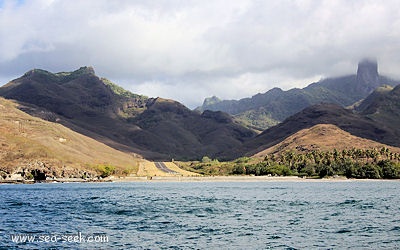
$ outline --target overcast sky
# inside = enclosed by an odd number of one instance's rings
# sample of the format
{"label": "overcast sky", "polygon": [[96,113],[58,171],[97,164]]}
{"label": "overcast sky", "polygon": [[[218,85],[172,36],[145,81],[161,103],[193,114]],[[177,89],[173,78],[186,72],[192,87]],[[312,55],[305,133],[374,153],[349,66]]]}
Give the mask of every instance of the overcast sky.
{"label": "overcast sky", "polygon": [[237,99],[265,92],[274,87],[285,89],[304,86],[321,78],[355,73],[359,59],[370,57],[378,59],[380,73],[400,79],[400,2],[396,0],[375,1],[349,0],[318,0],[280,1],[270,0],[253,1],[239,0],[177,0],[159,1],[144,0],[140,1],[128,0],[96,0],[74,1],[43,0],[7,1],[0,0],[0,81],[1,85],[33,68],[45,69],[52,72],[71,71],[86,65],[94,67],[98,76],[107,78],[131,91],[153,97],[173,98],[192,108],[201,104],[205,97],[215,95],[224,99]]}

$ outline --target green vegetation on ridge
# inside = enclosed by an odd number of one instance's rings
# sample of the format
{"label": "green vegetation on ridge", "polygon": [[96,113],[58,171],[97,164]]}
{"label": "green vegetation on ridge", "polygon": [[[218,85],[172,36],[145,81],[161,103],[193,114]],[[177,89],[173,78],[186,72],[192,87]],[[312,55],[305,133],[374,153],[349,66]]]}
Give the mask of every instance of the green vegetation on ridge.
{"label": "green vegetation on ridge", "polygon": [[102,82],[111,88],[112,91],[116,94],[120,96],[128,98],[132,98],[144,100],[147,100],[148,98],[147,96],[135,94],[125,89],[110,81],[109,79],[105,78],[101,78]]}

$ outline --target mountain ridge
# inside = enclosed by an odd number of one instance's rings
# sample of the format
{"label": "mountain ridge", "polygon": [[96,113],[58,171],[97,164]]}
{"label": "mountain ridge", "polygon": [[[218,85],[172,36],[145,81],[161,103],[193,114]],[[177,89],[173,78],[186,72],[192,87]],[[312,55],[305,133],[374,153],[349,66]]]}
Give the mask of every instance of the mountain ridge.
{"label": "mountain ridge", "polygon": [[227,156],[226,152],[236,151],[233,148],[241,146],[242,142],[254,137],[255,133],[237,124],[231,119],[220,112],[206,112],[202,114],[192,111],[176,101],[159,98],[151,98],[131,93],[103,78],[97,77],[94,73],[94,69],[89,67],[83,67],[73,72],[51,73],[44,70],[32,70],[0,88],[0,96],[10,99],[14,99],[22,103],[27,111],[35,115],[44,114],[54,122],[58,122],[120,150],[137,153],[149,159],[159,160],[184,159],[201,159],[205,154],[211,157],[234,158],[233,152]]}
{"label": "mountain ridge", "polygon": [[[230,160],[245,155],[252,155],[279,143],[302,129],[308,129],[319,124],[331,124],[355,136],[394,146],[399,146],[399,137],[400,117],[395,114],[400,113],[398,105],[400,96],[400,87],[380,87],[362,101],[348,109],[336,104],[318,104],[312,105],[284,119],[281,123],[264,131],[258,135],[253,131],[244,127],[229,114],[219,111],[206,110],[201,113],[191,110],[177,101],[161,98],[151,98],[129,92],[108,80],[95,75],[93,67],[82,67],[76,71],[56,73],[35,69],[14,80],[0,88],[0,96],[17,100],[20,104],[20,109],[30,114],[53,122],[60,123],[75,131],[83,134],[124,152],[135,153],[152,160],[197,160],[205,156],[221,160]],[[275,88],[270,91],[278,101],[282,99],[282,93],[293,93],[295,97],[300,92],[305,93],[303,89],[294,89],[290,92]],[[295,100],[288,99],[284,101],[292,105],[300,99],[307,100],[302,94]],[[374,81],[377,69],[374,74],[366,75],[362,81]],[[319,85],[307,86],[317,92],[322,89]],[[324,84],[334,84],[335,81],[325,81]],[[256,98],[263,99],[263,94],[258,94]],[[344,80],[337,88],[347,84]],[[352,76],[339,79],[354,79]],[[216,97],[209,102],[218,101]]]}
{"label": "mountain ridge", "polygon": [[400,147],[400,84],[394,88],[388,87],[382,87],[377,89],[361,102],[353,108],[344,108],[335,104],[319,104],[311,106],[287,118],[281,123],[262,132],[254,139],[245,144],[249,155],[253,155],[279,144],[300,131],[309,129],[320,124],[327,124],[332,125],[356,137],[370,140],[395,147]]}
{"label": "mountain ridge", "polygon": [[281,122],[288,117],[296,113],[309,106],[321,103],[331,103],[338,104],[343,107],[349,106],[367,97],[376,88],[384,84],[394,86],[400,83],[400,81],[393,80],[384,76],[380,76],[378,72],[378,66],[376,61],[367,59],[361,61],[358,65],[357,74],[332,78],[323,79],[318,82],[312,83],[301,89],[295,88],[285,91],[276,87],[264,93],[260,93],[251,97],[238,100],[221,100],[217,97],[210,98],[206,98],[202,105],[196,109],[200,111],[209,110],[226,112],[232,115],[243,124],[251,128],[261,131],[266,129]]}

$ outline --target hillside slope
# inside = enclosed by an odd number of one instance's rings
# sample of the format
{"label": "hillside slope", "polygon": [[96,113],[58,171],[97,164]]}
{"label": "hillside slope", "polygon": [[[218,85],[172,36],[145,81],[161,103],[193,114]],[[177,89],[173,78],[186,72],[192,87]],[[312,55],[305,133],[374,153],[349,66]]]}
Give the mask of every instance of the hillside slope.
{"label": "hillside slope", "polygon": [[400,148],[396,147],[391,147],[381,143],[363,138],[357,137],[347,132],[332,124],[318,124],[310,128],[303,129],[288,137],[281,142],[254,155],[254,157],[263,158],[267,155],[272,154],[279,154],[287,151],[299,153],[304,153],[311,152],[316,150],[321,151],[332,151],[335,149],[340,151],[354,148],[359,149],[372,149],[389,148],[393,152],[400,153]]}
{"label": "hillside slope", "polygon": [[375,121],[385,124],[385,126],[393,128],[400,128],[400,85],[394,88],[386,87],[378,89],[372,94],[368,97],[355,108],[360,114],[365,116]]}
{"label": "hillside slope", "polygon": [[145,136],[144,142],[148,148],[157,152],[167,153],[170,158],[189,160],[208,156],[213,158],[226,159],[231,159],[237,157],[238,153],[235,149],[241,147],[242,143],[251,139],[255,136],[255,133],[233,122],[232,118],[227,114],[220,112],[215,112],[207,111],[200,114],[194,112],[177,102],[160,98],[156,98],[153,103],[149,103],[147,110],[130,121],[138,126],[142,129],[142,133],[132,133],[132,138],[137,138],[139,141],[141,136]]}
{"label": "hillside slope", "polygon": [[119,174],[137,173],[139,162],[144,161],[137,155],[127,154],[116,150],[90,138],[77,133],[59,124],[43,120],[39,118],[33,117],[19,110],[17,103],[0,98],[0,179],[4,178],[13,173],[18,173],[27,174],[33,171],[45,173],[47,177],[63,177],[68,178],[73,177],[80,178],[84,176],[91,177],[99,176],[101,173],[101,168],[107,165],[112,166]]}

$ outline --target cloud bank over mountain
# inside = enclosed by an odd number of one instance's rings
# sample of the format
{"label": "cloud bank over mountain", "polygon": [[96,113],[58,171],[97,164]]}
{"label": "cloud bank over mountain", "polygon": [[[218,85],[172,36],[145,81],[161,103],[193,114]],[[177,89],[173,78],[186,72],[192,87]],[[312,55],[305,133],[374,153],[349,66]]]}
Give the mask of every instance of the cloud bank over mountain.
{"label": "cloud bank over mountain", "polygon": [[399,77],[400,59],[396,56],[400,50],[400,11],[397,1],[248,1],[184,1],[111,1],[102,0],[70,1],[47,0],[17,1],[0,1],[0,80],[2,84],[32,68],[41,68],[55,72],[72,70],[84,65],[93,65],[98,75],[107,77],[132,91],[151,96],[159,96],[176,99],[191,107],[199,105],[206,96],[216,95],[224,99],[243,97],[266,91],[276,86],[286,89],[293,87],[302,87],[306,84],[324,77],[353,73],[359,60],[365,57],[372,57],[378,59],[381,73]]}

